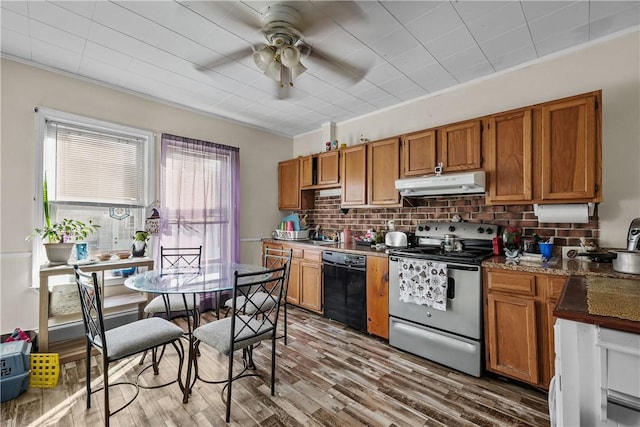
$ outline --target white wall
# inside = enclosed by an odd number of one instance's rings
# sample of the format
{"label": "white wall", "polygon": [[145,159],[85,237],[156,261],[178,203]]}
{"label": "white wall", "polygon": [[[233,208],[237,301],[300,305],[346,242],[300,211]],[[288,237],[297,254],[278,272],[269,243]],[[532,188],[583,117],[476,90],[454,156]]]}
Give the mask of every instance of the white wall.
{"label": "white wall", "polygon": [[[164,132],[240,147],[241,187],[241,238],[266,237],[282,217],[277,207],[277,162],[292,157],[292,140],[216,118],[184,110],[119,91],[12,61],[3,58],[1,65],[1,77],[0,225],[0,333],[10,332],[13,328],[38,329],[38,295],[31,288],[31,245],[24,240],[34,227],[34,161],[33,106],[41,106],[152,131],[156,133],[156,159],[160,158],[159,148],[160,135]],[[260,244],[254,242],[243,242],[241,246],[243,263],[259,259]]]}
{"label": "white wall", "polygon": [[[363,118],[335,124],[338,143],[357,144],[361,133],[370,140],[379,139],[565,97],[599,89],[603,91],[602,121],[603,149],[603,202],[599,205],[600,241],[603,247],[625,247],[626,233],[632,219],[640,216],[640,32],[636,31],[561,54],[554,55],[548,59],[535,61],[526,66],[492,77],[459,86],[405,105],[371,114]],[[321,129],[294,138],[294,156],[324,151]]]}

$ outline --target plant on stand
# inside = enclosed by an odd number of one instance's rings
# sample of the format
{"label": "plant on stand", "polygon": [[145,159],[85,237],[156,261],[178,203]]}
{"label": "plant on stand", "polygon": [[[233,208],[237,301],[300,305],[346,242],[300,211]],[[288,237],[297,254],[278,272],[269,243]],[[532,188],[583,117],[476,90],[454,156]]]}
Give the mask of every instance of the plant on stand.
{"label": "plant on stand", "polygon": [[149,238],[149,233],[145,231],[139,231],[136,231],[133,237],[134,240],[132,246],[132,257],[143,257],[145,253],[146,247],[146,243]]}
{"label": "plant on stand", "polygon": [[26,240],[30,240],[37,236],[41,238],[45,247],[48,259],[50,263],[66,263],[70,257],[74,246],[77,241],[83,240],[88,236],[96,231],[101,226],[94,224],[90,221],[86,223],[75,219],[65,218],[60,221],[52,222],[50,216],[50,208],[48,199],[46,174],[43,185],[43,204],[45,224],[40,228],[35,228],[35,231],[28,236]]}

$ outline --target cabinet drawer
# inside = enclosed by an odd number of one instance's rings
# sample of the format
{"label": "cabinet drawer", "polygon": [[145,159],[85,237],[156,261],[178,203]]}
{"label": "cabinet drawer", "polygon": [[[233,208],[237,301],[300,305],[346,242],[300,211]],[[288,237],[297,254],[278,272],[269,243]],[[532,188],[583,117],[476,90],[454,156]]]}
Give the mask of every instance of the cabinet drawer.
{"label": "cabinet drawer", "polygon": [[303,259],[314,262],[322,262],[322,251],[312,250],[305,250],[304,253]]}
{"label": "cabinet drawer", "polygon": [[488,291],[501,291],[526,295],[535,296],[535,275],[523,273],[488,271]]}

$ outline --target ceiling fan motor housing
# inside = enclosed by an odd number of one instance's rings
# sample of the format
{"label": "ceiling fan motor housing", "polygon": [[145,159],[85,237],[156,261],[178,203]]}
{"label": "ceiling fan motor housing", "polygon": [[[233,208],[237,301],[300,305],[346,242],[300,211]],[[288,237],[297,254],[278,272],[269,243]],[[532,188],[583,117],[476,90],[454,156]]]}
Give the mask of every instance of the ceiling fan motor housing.
{"label": "ceiling fan motor housing", "polygon": [[263,31],[266,38],[273,46],[280,47],[286,45],[293,45],[301,38],[302,34],[299,28],[302,22],[302,18],[299,12],[291,6],[277,4],[268,6],[262,13],[262,19]]}

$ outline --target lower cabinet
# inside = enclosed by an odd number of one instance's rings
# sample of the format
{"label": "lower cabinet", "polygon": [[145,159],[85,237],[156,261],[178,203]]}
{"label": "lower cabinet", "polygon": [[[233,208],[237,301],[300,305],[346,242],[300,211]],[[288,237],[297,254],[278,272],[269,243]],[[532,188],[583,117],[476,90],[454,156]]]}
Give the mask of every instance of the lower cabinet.
{"label": "lower cabinet", "polygon": [[367,329],[368,333],[387,339],[389,338],[389,262],[387,257],[381,257],[367,256],[367,272],[366,276],[367,284]]}
{"label": "lower cabinet", "polygon": [[263,250],[267,247],[282,249],[293,249],[293,255],[291,263],[287,295],[287,302],[322,314],[322,250],[309,249],[300,245],[290,245],[286,243],[263,242]]}
{"label": "lower cabinet", "polygon": [[484,287],[486,299],[485,319],[486,363],[486,370],[548,389],[550,380],[554,373],[553,323],[555,319],[552,314],[555,304],[568,277],[488,268],[484,272]]}

